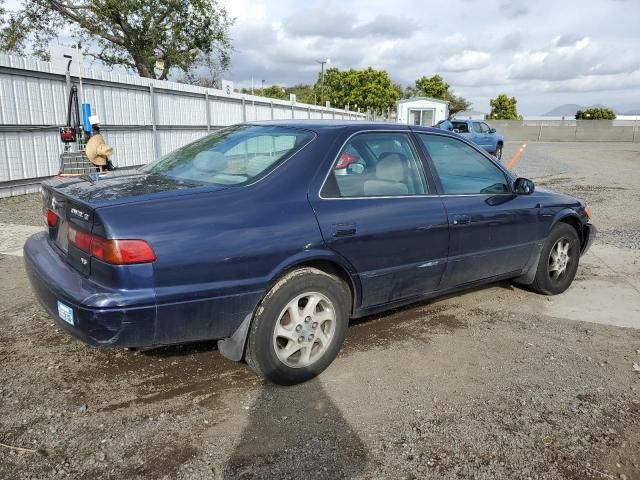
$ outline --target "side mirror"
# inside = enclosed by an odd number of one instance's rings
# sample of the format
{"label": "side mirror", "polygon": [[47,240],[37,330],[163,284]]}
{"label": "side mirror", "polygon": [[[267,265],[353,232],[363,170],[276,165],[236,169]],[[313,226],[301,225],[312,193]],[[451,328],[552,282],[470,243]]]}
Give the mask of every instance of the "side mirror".
{"label": "side mirror", "polygon": [[490,128],[488,133],[492,134],[495,133],[496,133],[496,129],[494,128]]}
{"label": "side mirror", "polygon": [[514,192],[519,195],[528,195],[532,194],[535,190],[535,185],[533,181],[522,177],[520,177],[515,180],[513,187]]}

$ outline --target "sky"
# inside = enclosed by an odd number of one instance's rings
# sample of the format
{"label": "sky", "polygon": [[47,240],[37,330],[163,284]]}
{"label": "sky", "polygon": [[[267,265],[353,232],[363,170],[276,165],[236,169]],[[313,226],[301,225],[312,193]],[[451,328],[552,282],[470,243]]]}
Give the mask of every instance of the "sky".
{"label": "sky", "polygon": [[[640,0],[349,0],[218,0],[236,20],[231,32],[234,50],[229,71],[223,75],[238,87],[250,87],[253,79],[255,86],[276,84],[289,86],[299,83],[315,83],[320,67],[316,60],[330,58],[330,66],[342,69],[374,67],[387,70],[393,80],[405,87],[424,75],[440,74],[456,93],[470,100],[475,111],[490,112],[489,100],[501,92],[517,98],[519,113],[526,115],[541,115],[559,105],[570,103],[583,105],[604,104],[622,113],[640,108]],[[6,0],[7,7],[15,8],[21,0]]]}
{"label": "sky", "polygon": [[341,69],[373,67],[386,69],[393,80],[406,87],[423,75],[440,74],[456,93],[472,101],[474,110],[489,112],[489,99],[502,92],[517,98],[519,112],[526,115],[540,115],[561,104],[574,103],[582,105],[605,104],[621,112],[640,108],[640,0],[459,0],[455,1],[411,0],[376,1],[294,0],[221,0],[236,21],[232,33],[234,49],[231,67],[225,76],[240,86],[250,86],[252,77],[257,87],[264,78],[266,86],[274,84],[314,83],[320,67],[316,60],[330,58],[331,65]]}

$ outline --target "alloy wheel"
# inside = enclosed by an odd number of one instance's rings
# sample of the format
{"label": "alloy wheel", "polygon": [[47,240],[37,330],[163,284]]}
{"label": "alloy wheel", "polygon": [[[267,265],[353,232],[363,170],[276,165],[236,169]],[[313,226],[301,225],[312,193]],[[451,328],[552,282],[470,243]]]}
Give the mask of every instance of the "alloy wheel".
{"label": "alloy wheel", "polygon": [[336,326],[336,316],[334,307],[331,301],[324,295],[316,292],[308,292],[299,295],[289,302],[282,311],[275,325],[273,335],[273,344],[275,352],[279,360],[286,365],[293,368],[300,368],[308,366],[318,361],[327,351],[334,337]]}
{"label": "alloy wheel", "polygon": [[566,274],[568,265],[572,261],[571,254],[571,245],[569,240],[565,238],[560,238],[554,245],[550,252],[548,266],[548,273],[551,280],[556,282],[561,280]]}

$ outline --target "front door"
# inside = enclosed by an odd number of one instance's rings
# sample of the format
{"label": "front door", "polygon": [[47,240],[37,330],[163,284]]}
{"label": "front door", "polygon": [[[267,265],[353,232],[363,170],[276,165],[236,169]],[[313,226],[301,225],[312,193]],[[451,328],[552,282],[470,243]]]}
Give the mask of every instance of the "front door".
{"label": "front door", "polygon": [[490,159],[460,139],[430,134],[418,134],[439,180],[443,203],[447,212],[450,229],[450,245],[448,266],[443,281],[443,289],[509,273],[517,273],[522,270],[534,254],[543,234],[537,201],[530,196],[512,194],[508,178],[500,168]]}
{"label": "front door", "polygon": [[328,246],[347,260],[358,273],[362,289],[362,308],[419,296],[438,289],[445,268],[448,249],[448,222],[441,199],[435,193],[435,186],[426,176],[411,135],[405,131],[358,133],[347,142],[331,168],[318,197],[309,196],[324,238]]}

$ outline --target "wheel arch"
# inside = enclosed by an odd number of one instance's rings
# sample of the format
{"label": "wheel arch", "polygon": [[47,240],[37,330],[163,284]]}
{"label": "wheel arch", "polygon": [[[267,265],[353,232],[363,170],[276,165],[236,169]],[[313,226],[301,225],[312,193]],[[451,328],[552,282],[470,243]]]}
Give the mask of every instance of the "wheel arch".
{"label": "wheel arch", "polygon": [[265,295],[278,280],[288,273],[299,268],[308,267],[315,268],[329,274],[337,277],[344,281],[349,288],[351,296],[352,312],[355,310],[361,297],[361,285],[355,270],[345,259],[331,251],[321,250],[307,251],[301,255],[297,255],[281,264],[273,270],[269,283],[265,289]]}
{"label": "wheel arch", "polygon": [[585,239],[583,230],[583,226],[582,222],[576,213],[570,210],[568,211],[562,211],[556,218],[551,228],[560,223],[564,223],[572,227],[576,232],[580,241],[581,251],[584,247]]}
{"label": "wheel arch", "polygon": [[218,350],[226,357],[234,361],[241,361],[244,357],[249,329],[257,311],[266,295],[281,278],[294,270],[305,267],[315,268],[324,272],[342,279],[348,286],[351,296],[351,314],[353,314],[361,298],[361,285],[359,279],[352,266],[344,259],[331,251],[323,250],[307,250],[288,259],[280,264],[272,271],[263,293],[250,314],[247,315],[231,337],[218,341]]}

